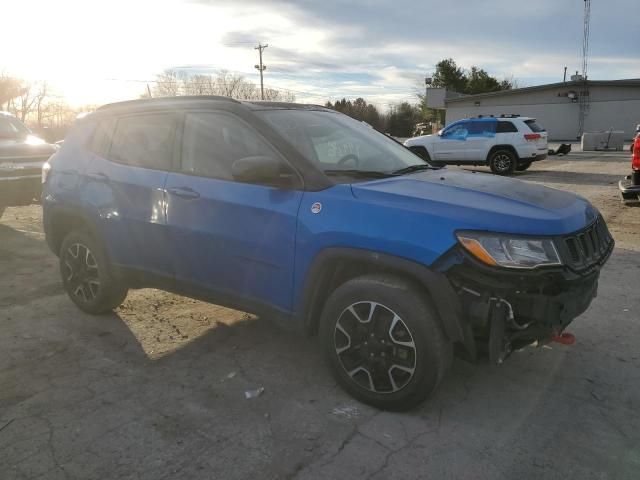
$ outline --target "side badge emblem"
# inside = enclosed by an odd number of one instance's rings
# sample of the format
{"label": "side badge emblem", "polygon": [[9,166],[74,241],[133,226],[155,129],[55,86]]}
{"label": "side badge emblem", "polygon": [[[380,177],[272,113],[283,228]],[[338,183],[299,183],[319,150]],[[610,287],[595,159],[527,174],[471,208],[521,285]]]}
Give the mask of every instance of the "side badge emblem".
{"label": "side badge emblem", "polygon": [[311,207],[311,211],[313,214],[317,214],[321,212],[322,208],[322,204],[319,202],[314,202]]}

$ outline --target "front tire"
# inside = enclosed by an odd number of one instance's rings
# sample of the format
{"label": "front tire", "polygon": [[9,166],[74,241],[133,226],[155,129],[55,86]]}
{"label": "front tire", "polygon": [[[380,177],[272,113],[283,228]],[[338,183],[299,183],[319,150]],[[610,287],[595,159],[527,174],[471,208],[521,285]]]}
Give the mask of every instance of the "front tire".
{"label": "front tire", "polygon": [[532,162],[525,162],[523,163],[519,163],[517,167],[516,168],[517,171],[524,171],[528,169],[532,164]]}
{"label": "front tire", "polygon": [[437,313],[427,294],[409,281],[393,275],[367,275],[350,280],[339,287],[329,296],[321,318],[320,337],[327,361],[337,382],[349,393],[360,401],[382,409],[395,410],[406,410],[423,402],[437,387],[452,362],[452,345],[445,337],[439,325]]}
{"label": "front tire", "polygon": [[515,155],[512,151],[504,149],[494,151],[490,156],[489,161],[490,170],[495,174],[500,175],[508,175],[513,173],[517,164],[517,160]]}
{"label": "front tire", "polygon": [[62,243],[59,258],[61,275],[64,287],[71,300],[84,312],[92,314],[101,314],[109,312],[121,304],[126,297],[128,290],[113,274],[102,245],[86,231],[73,231],[66,236]]}

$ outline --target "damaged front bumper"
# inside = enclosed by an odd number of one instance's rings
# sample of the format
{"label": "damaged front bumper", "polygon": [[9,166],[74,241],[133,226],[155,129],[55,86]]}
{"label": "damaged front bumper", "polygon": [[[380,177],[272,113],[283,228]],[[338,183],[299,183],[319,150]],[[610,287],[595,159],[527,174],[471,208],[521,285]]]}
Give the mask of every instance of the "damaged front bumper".
{"label": "damaged front bumper", "polygon": [[618,185],[623,203],[631,203],[640,202],[640,171],[634,170],[631,175],[627,176],[621,180],[620,180]]}
{"label": "damaged front bumper", "polygon": [[574,319],[585,311],[597,294],[600,267],[607,261],[614,247],[614,242],[603,220],[599,218],[587,228],[568,236],[553,238],[564,265],[527,270],[519,270],[491,267],[481,263],[460,246],[449,252],[449,267],[445,273],[457,294],[465,320],[465,338],[463,343],[468,356],[475,359],[478,352],[486,352],[492,362],[500,363],[514,350],[537,341],[546,342],[559,335]]}

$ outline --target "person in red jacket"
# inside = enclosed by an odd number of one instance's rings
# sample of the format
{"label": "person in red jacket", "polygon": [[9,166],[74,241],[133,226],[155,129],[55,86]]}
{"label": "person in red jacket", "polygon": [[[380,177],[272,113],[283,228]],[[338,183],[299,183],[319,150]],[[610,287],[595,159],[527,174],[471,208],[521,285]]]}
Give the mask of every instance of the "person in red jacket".
{"label": "person in red jacket", "polygon": [[620,189],[623,202],[640,201],[640,126],[639,124],[636,130],[636,135],[633,141],[631,150],[632,154],[632,174],[619,182],[619,189]]}
{"label": "person in red jacket", "polygon": [[640,185],[640,133],[638,133],[634,140],[632,154],[632,185]]}

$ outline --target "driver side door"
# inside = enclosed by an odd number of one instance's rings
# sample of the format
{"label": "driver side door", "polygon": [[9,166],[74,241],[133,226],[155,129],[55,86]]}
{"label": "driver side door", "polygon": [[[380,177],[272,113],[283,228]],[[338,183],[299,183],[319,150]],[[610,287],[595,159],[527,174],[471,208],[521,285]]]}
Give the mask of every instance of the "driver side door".
{"label": "driver side door", "polygon": [[446,162],[465,162],[466,156],[468,130],[466,123],[452,124],[444,130],[434,145],[434,160]]}
{"label": "driver side door", "polygon": [[171,232],[174,269],[177,283],[181,286],[190,285],[220,298],[220,303],[241,308],[248,304],[256,305],[259,311],[265,306],[288,311],[291,307],[294,253],[298,210],[303,192],[296,190],[287,190],[265,185],[244,183],[234,180],[231,167],[236,160],[259,155],[270,155],[277,159],[282,159],[272,146],[246,123],[230,113],[219,111],[199,111],[185,113],[178,170],[169,174],[166,184],[167,225]]}

